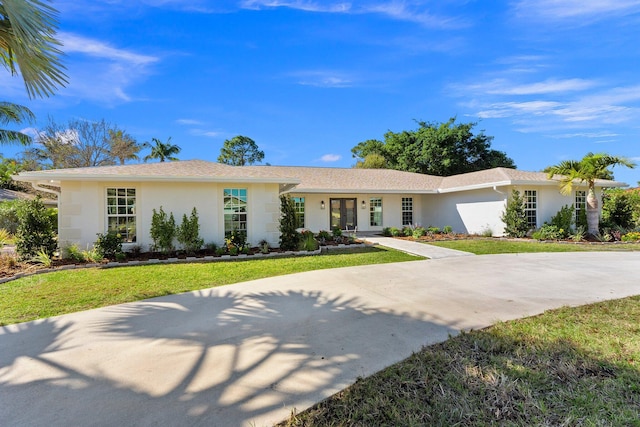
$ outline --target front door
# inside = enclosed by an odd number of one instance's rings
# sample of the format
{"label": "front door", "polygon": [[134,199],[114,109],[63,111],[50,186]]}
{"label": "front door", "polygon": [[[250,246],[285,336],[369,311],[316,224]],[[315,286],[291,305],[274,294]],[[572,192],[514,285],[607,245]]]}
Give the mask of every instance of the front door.
{"label": "front door", "polygon": [[357,200],[354,198],[340,198],[336,199],[330,199],[331,230],[337,227],[343,230],[349,229],[353,230],[357,225]]}

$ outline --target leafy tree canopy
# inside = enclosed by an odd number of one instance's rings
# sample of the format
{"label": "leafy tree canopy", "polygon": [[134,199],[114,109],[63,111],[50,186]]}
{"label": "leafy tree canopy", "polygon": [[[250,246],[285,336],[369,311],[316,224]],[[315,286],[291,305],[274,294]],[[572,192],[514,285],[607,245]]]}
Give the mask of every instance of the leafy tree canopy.
{"label": "leafy tree canopy", "polygon": [[441,176],[447,176],[499,167],[515,168],[514,161],[504,153],[490,148],[493,137],[486,135],[481,131],[475,135],[472,131],[477,123],[456,123],[456,117],[444,123],[430,123],[418,120],[419,128],[411,131],[393,132],[389,131],[384,136],[384,142],[377,140],[368,140],[360,143],[351,150],[354,157],[360,162],[364,162],[369,155],[376,154],[384,157],[387,168],[406,171]]}
{"label": "leafy tree canopy", "polygon": [[171,143],[171,137],[168,137],[166,144],[160,140],[156,138],[152,138],[152,142],[146,142],[141,145],[145,148],[150,148],[151,152],[143,159],[145,162],[149,160],[159,160],[160,162],[164,162],[167,160],[171,161],[175,161],[179,160],[175,155],[181,152],[181,148],[177,145]]}
{"label": "leafy tree canopy", "polygon": [[220,155],[218,158],[218,162],[225,164],[236,166],[241,166],[250,165],[261,162],[264,158],[264,152],[260,150],[255,142],[249,137],[238,135],[229,140],[225,140],[221,149]]}

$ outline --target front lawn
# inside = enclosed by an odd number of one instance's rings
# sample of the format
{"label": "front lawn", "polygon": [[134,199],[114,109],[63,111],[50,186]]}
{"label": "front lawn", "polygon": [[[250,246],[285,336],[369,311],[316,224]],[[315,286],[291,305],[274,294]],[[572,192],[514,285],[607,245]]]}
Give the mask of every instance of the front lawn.
{"label": "front lawn", "polygon": [[599,244],[577,243],[568,242],[564,243],[542,242],[535,240],[516,240],[494,239],[488,238],[486,239],[474,239],[428,242],[428,244],[473,253],[477,255],[493,254],[514,253],[551,252],[599,251],[640,251],[640,243],[613,243]]}
{"label": "front lawn", "polygon": [[31,276],[0,285],[0,325],[22,322],[105,306],[160,296],[219,286],[268,277],[306,271],[360,265],[388,263],[424,259],[386,248],[359,248],[333,251],[323,255],[224,262],[160,265],[151,265],[105,269],[92,268],[63,271]]}
{"label": "front lawn", "polygon": [[540,316],[499,324],[484,330],[461,334],[443,343],[427,347],[405,360],[379,372],[371,377],[358,380],[355,384],[300,414],[295,414],[280,426],[493,426],[640,426],[640,296],[575,308],[565,308],[547,312]]}

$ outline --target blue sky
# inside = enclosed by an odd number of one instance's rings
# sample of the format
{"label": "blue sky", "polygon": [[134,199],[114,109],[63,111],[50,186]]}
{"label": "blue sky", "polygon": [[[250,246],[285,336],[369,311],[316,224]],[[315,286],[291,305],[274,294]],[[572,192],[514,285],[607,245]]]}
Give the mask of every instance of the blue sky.
{"label": "blue sky", "polygon": [[[495,137],[492,147],[506,152],[522,170],[540,170],[563,159],[578,159],[591,150],[640,159],[640,0],[515,0],[511,1],[427,0],[382,1],[374,0],[53,0],[60,19],[59,37],[63,43],[70,84],[49,99],[28,100],[21,80],[0,72],[0,89],[5,100],[29,106],[38,116],[37,128],[45,125],[48,117],[63,123],[70,119],[105,120],[122,128],[140,142],[169,138],[183,149],[180,159],[216,160],[224,140],[240,134],[251,137],[266,152],[265,161],[272,164],[350,167],[354,162],[349,151],[358,142],[417,127],[413,119],[438,123],[456,115],[461,122],[478,122],[476,129]],[[640,170],[614,169],[616,178],[634,185],[640,178]],[[1,147],[4,156],[15,155],[17,148]]]}

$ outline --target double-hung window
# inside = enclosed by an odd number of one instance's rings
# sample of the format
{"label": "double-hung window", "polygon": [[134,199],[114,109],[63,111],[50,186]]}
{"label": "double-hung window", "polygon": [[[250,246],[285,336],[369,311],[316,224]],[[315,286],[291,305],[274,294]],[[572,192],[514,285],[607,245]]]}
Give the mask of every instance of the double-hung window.
{"label": "double-hung window", "polygon": [[586,201],[587,195],[586,191],[582,190],[577,190],[575,193],[575,201],[574,205],[575,211],[575,219],[576,226],[580,221],[580,216],[581,212],[586,212]]}
{"label": "double-hung window", "polygon": [[107,188],[106,206],[107,232],[114,232],[120,234],[124,243],[132,243],[136,242],[136,190],[133,188]]}
{"label": "double-hung window", "polygon": [[297,228],[305,228],[305,197],[291,197],[294,204],[296,223]]}

